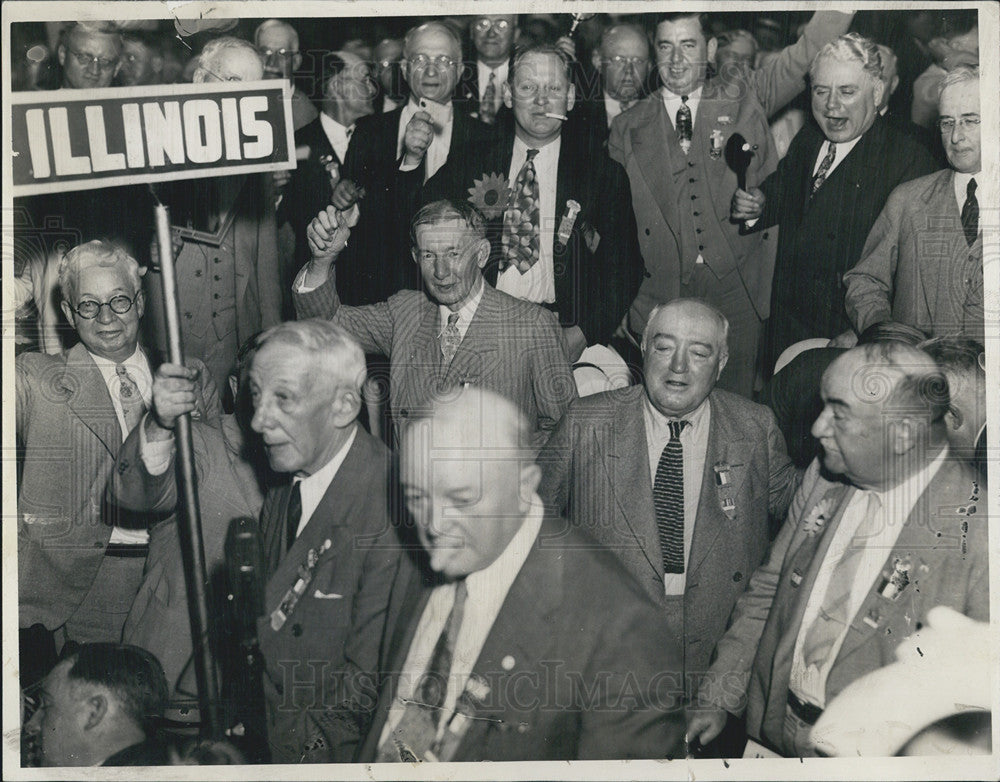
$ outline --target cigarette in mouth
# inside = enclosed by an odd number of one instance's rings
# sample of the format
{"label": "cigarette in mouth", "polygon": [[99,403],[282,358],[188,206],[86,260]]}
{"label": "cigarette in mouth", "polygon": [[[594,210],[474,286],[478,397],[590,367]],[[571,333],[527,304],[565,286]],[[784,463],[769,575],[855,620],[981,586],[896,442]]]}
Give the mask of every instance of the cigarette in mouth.
{"label": "cigarette in mouth", "polygon": [[562,114],[552,112],[548,112],[544,114],[545,117],[552,118],[565,121],[569,118],[567,116]]}

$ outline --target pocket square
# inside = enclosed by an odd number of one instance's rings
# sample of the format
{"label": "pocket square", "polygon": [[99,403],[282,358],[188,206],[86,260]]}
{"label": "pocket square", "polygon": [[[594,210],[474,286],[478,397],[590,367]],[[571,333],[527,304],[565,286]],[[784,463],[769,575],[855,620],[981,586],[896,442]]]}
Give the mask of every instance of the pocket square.
{"label": "pocket square", "polygon": [[342,599],[343,595],[336,593],[325,593],[317,589],[314,593],[314,598],[319,599],[327,599],[329,600]]}

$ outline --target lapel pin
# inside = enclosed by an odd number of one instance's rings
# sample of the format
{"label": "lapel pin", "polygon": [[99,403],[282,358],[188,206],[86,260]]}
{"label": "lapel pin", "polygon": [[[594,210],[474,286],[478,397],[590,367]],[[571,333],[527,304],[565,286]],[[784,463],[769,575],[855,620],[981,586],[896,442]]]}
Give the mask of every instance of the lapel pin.
{"label": "lapel pin", "polygon": [[722,509],[729,519],[733,519],[736,514],[736,505],[734,500],[730,497],[723,497],[721,500],[721,507]]}
{"label": "lapel pin", "polygon": [[912,564],[908,558],[894,558],[892,573],[883,570],[883,578],[880,584],[878,592],[882,597],[892,601],[896,601],[911,581],[908,574]]}
{"label": "lapel pin", "polygon": [[717,486],[722,487],[728,485],[731,481],[731,467],[725,462],[718,462],[713,466],[716,476],[716,480]]}
{"label": "lapel pin", "polygon": [[721,158],[725,143],[725,137],[721,130],[715,129],[711,132],[710,139],[710,151],[709,149],[710,158],[714,160]]}
{"label": "lapel pin", "polygon": [[557,243],[562,249],[567,245],[573,229],[577,216],[581,210],[581,205],[576,201],[571,199],[566,201],[566,210],[562,217],[558,228],[557,237]]}
{"label": "lapel pin", "polygon": [[877,610],[873,609],[863,618],[863,623],[876,630],[881,621],[881,617]]}
{"label": "lapel pin", "polygon": [[798,588],[802,582],[803,578],[802,574],[797,568],[792,571],[790,578],[791,585],[796,588]]}
{"label": "lapel pin", "polygon": [[515,666],[516,661],[514,657],[510,655],[503,656],[501,663],[501,667],[506,671],[512,670]]}

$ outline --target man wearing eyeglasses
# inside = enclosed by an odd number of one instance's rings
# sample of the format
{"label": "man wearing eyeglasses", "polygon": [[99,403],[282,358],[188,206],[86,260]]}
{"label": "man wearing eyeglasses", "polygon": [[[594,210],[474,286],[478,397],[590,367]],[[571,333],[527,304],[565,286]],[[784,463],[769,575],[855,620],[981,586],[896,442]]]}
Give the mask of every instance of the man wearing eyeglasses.
{"label": "man wearing eyeglasses", "polygon": [[840,337],[851,327],[844,305],[843,274],[861,258],[865,240],[894,187],[935,170],[933,157],[912,137],[891,126],[877,111],[883,92],[881,56],[874,41],[856,33],[847,33],[823,47],[810,66],[811,104],[815,125],[807,125],[796,135],[777,170],[749,192],[737,189],[732,197],[732,220],[745,222],[752,231],[766,230],[775,225],[780,227],[764,353],[764,370],[768,372],[784,349],[801,340],[823,337],[833,340],[832,347],[846,346]]}
{"label": "man wearing eyeglasses", "polygon": [[258,25],[255,34],[255,43],[264,58],[264,78],[289,80],[292,87],[292,110],[294,130],[298,130],[317,118],[319,112],[306,95],[296,88],[293,75],[302,65],[302,56],[299,50],[299,37],[296,31],[289,23],[276,19],[269,19]]}
{"label": "man wearing eyeglasses", "polygon": [[475,55],[475,68],[463,69],[456,98],[472,116],[487,125],[495,125],[498,115],[504,108],[502,100],[502,85],[507,81],[510,58],[519,35],[517,15],[491,15],[487,14],[474,17],[469,27]]}
{"label": "man wearing eyeglasses", "polygon": [[123,86],[142,86],[162,83],[164,61],[162,40],[156,35],[139,30],[130,30],[122,34],[123,46],[122,65],[119,72],[117,82]]}
{"label": "man wearing eyeglasses", "polygon": [[62,87],[74,89],[85,89],[104,88],[110,86],[121,65],[122,41],[118,28],[111,22],[76,22],[65,32],[64,37],[57,50],[58,61],[63,70]]}
{"label": "man wearing eyeglasses", "polygon": [[[18,556],[20,627],[28,632],[22,634],[22,656],[29,658],[36,652],[33,643],[117,641],[141,579],[148,546],[148,516],[125,512],[104,496],[117,454],[130,430],[143,418],[151,398],[153,359],[138,345],[139,327],[145,308],[137,262],[114,244],[92,240],[65,254],[58,271],[62,310],[81,341],[61,354],[24,353],[16,358],[16,432],[24,463],[18,498]],[[220,415],[218,391],[200,361],[190,362],[198,374],[197,395],[202,416],[210,420]]]}
{"label": "man wearing eyeglasses", "polygon": [[353,304],[374,304],[403,289],[419,289],[422,283],[415,267],[407,261],[410,249],[408,227],[420,186],[444,164],[451,153],[465,150],[470,142],[484,136],[489,131],[462,111],[456,111],[452,100],[462,65],[461,41],[450,27],[440,21],[431,21],[409,30],[404,38],[402,72],[410,87],[409,101],[395,111],[374,114],[358,120],[331,203],[343,211],[360,201],[360,220],[339,263],[340,295]]}
{"label": "man wearing eyeglasses", "polygon": [[[844,275],[846,313],[858,333],[873,324],[890,319],[918,327],[933,336],[963,334],[984,342],[983,239],[979,218],[980,204],[996,205],[996,193],[990,178],[981,176],[980,83],[978,68],[962,66],[945,75],[938,106],[941,139],[951,167],[902,184],[893,191],[867,238],[860,262]],[[853,330],[844,335],[846,340],[856,339]]]}

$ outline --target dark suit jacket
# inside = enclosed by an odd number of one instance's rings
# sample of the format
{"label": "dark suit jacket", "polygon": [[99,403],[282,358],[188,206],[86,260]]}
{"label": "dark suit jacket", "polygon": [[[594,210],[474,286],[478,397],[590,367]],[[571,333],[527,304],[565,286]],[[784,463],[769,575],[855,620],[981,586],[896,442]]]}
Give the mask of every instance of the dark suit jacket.
{"label": "dark suit jacket", "polygon": [[[642,407],[646,392],[641,385],[620,390],[589,396],[574,402],[538,458],[544,473],[539,495],[557,512],[566,507],[568,518],[618,555],[646,593],[660,608],[661,621],[683,638],[685,670],[689,676],[707,670],[715,645],[726,629],[731,610],[747,586],[751,573],[764,560],[770,541],[769,517],[784,517],[797,480],[772,413],[765,408],[717,388],[709,397],[711,416],[703,482],[686,575],[686,586],[683,602],[664,596],[662,556],[655,517]],[[731,481],[727,487],[717,486],[715,465],[729,464]],[[735,502],[735,514],[730,519],[720,505],[726,496]]]}
{"label": "dark suit jacket", "polygon": [[[140,432],[137,426],[130,434],[119,452],[110,487],[110,496],[122,506],[132,510],[169,516],[151,528],[149,550],[143,581],[124,626],[123,641],[145,648],[155,654],[163,667],[171,697],[196,694],[188,602],[177,519],[174,513],[177,502],[177,482],[173,460],[166,471],[156,476],[150,475],[141,456]],[[211,585],[222,587],[224,576],[224,544],[231,519],[242,516],[258,518],[263,500],[263,494],[253,467],[243,454],[244,438],[234,417],[227,414],[219,420],[218,427],[194,420],[191,425],[206,568]],[[210,590],[210,611],[225,603],[221,588]],[[209,629],[212,639],[223,640],[221,622]]]}
{"label": "dark suit jacket", "polygon": [[755,226],[757,230],[778,224],[780,228],[764,366],[767,375],[783,349],[804,338],[833,337],[852,327],[844,307],[843,274],[861,258],[865,240],[892,190],[899,184],[935,170],[933,158],[915,140],[895,130],[880,116],[841,163],[834,169],[814,197],[809,198],[813,168],[825,138],[815,123],[807,123],[793,140],[786,156],[761,186],[766,198],[764,214]]}
{"label": "dark suit jacket", "polygon": [[854,328],[860,332],[872,324],[890,319],[918,327],[932,336],[965,334],[983,343],[985,335],[983,264],[983,237],[981,232],[971,246],[967,244],[954,188],[954,171],[946,169],[906,182],[894,189],[867,237],[860,261],[844,275],[846,312]]}
{"label": "dark suit jacket", "polygon": [[[18,594],[21,628],[40,623],[54,631],[67,621],[88,593],[102,561],[114,524],[131,527],[148,525],[149,519],[134,516],[113,503],[105,494],[123,440],[121,428],[102,374],[82,343],[60,354],[24,353],[16,357],[16,434],[24,455],[22,479],[18,489]],[[206,420],[214,419],[221,413],[218,392],[203,364],[193,361],[199,369],[200,390]],[[157,356],[147,350],[151,371],[158,365]]]}
{"label": "dark suit jacket", "polygon": [[329,280],[312,292],[294,295],[298,318],[331,317],[350,332],[366,352],[384,355],[390,359],[389,400],[392,416],[399,425],[409,417],[423,415],[436,395],[456,385],[473,384],[495,391],[519,405],[529,421],[540,446],[577,393],[566,355],[565,340],[552,313],[536,305],[509,297],[486,283],[480,304],[450,365],[443,366],[438,336],[441,331],[439,308],[423,293],[405,290],[378,304],[361,307],[340,306],[333,273]]}
{"label": "dark suit jacket", "polygon": [[[398,170],[401,160],[397,155],[397,140],[403,106],[390,112],[373,114],[358,120],[341,173],[342,179],[348,179],[365,188],[366,194],[360,204],[361,216],[358,224],[352,231],[350,243],[338,260],[339,290],[342,299],[353,305],[371,304],[385,299],[400,290],[420,288],[419,270],[412,262],[409,236],[410,222],[424,178],[424,162],[407,176]],[[480,138],[485,126],[456,109],[454,115],[450,151],[464,154],[470,142]]]}
{"label": "dark suit jacket", "polygon": [[[555,277],[555,304],[562,326],[579,325],[590,344],[606,344],[620,323],[639,287],[644,269],[636,238],[636,230],[627,176],[621,166],[613,161],[582,132],[562,135],[557,174],[555,211],[556,231],[569,199],[575,200],[581,207],[568,242],[562,246],[554,235],[552,254]],[[476,200],[469,193],[477,181],[493,173],[506,180],[509,171],[515,142],[512,128],[506,135],[450,159],[424,187],[421,197],[423,204],[444,198]],[[503,212],[489,216],[488,235],[491,241],[491,257],[484,273],[488,281],[495,286],[502,253]],[[587,243],[598,237],[595,248]]]}
{"label": "dark suit jacket", "polygon": [[[290,484],[269,492],[260,515],[267,580],[264,596],[264,614],[258,621],[258,637],[266,668],[264,688],[268,714],[268,734],[272,762],[324,762],[336,758],[331,732],[337,723],[338,703],[344,695],[345,682],[375,675],[390,589],[399,563],[400,548],[388,514],[388,480],[391,456],[385,446],[358,426],[354,443],[320,503],[292,547],[286,551],[286,521]],[[293,612],[278,630],[272,628],[270,616],[296,582],[309,554],[330,540],[331,546],[319,556],[312,578]]]}
{"label": "dark suit jacket", "polygon": [[[683,714],[675,689],[680,666],[678,646],[666,627],[657,621],[656,609],[613,555],[576,530],[565,536],[565,520],[544,521],[538,537],[508,593],[471,673],[487,683],[490,693],[482,703],[456,751],[452,761],[496,760],[501,761],[680,757],[683,752]],[[407,586],[394,591],[391,613],[399,619],[388,630],[380,669],[386,673],[370,730],[355,760],[372,762],[418,623],[431,591],[418,570],[411,568]]]}
{"label": "dark suit jacket", "polygon": [[[896,560],[909,561],[909,583],[895,601],[882,594],[881,577],[874,582],[856,614],[826,682],[826,698],[828,702],[858,677],[896,661],[893,654],[901,641],[919,628],[929,608],[944,604],[979,621],[989,621],[989,589],[986,497],[981,488],[976,501],[975,474],[968,465],[948,458],[917,501],[886,561],[884,573],[892,574]],[[844,483],[822,479],[817,461],[807,472],[767,562],[753,575],[749,588],[736,606],[731,627],[719,644],[717,657],[708,681],[720,682],[725,677],[726,708],[736,713],[746,706],[748,733],[787,755],[792,752],[782,739],[792,658],[803,615],[819,570],[847,504],[856,489]],[[818,533],[809,533],[811,513],[825,497],[833,509]]]}

